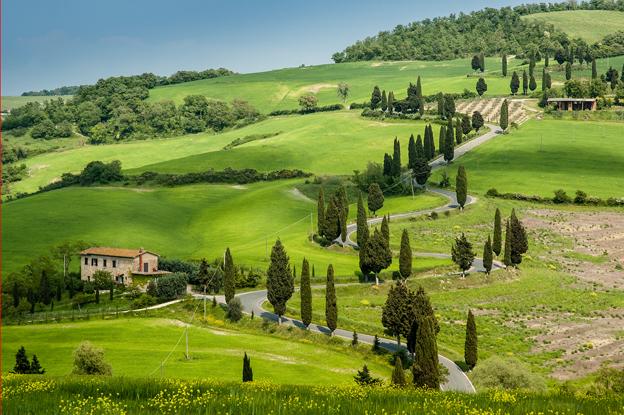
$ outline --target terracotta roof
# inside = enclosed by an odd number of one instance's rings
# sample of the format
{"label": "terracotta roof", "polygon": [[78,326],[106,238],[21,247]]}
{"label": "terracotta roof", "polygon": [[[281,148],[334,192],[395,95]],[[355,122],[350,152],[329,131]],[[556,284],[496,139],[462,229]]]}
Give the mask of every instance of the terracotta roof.
{"label": "terracotta roof", "polygon": [[597,100],[594,98],[548,98],[547,101],[550,102],[593,102]]}
{"label": "terracotta roof", "polygon": [[96,255],[117,257],[130,258],[134,258],[138,256],[142,253],[149,253],[158,256],[157,254],[140,249],[127,249],[121,248],[99,247],[93,247],[86,249],[79,253],[82,255]]}

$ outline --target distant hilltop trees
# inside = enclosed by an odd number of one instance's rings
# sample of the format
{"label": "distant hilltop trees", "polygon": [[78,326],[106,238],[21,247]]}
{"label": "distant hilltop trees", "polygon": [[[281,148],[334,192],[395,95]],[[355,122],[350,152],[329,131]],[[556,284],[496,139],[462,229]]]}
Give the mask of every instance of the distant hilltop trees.
{"label": "distant hilltop trees", "polygon": [[[488,8],[467,14],[451,15],[447,17],[439,17],[397,26],[392,31],[383,31],[347,47],[344,51],[335,53],[332,58],[336,63],[354,61],[381,60],[445,60],[459,58],[482,52],[488,56],[499,55],[503,53],[512,54],[523,57],[536,48],[540,49],[546,54],[552,54],[572,43],[567,34],[545,22],[520,19],[525,15],[555,11],[576,10],[607,10],[624,11],[624,0],[594,0],[580,3],[568,2],[549,4],[527,4],[515,7],[505,7],[500,9]],[[624,52],[624,32],[617,32],[606,37],[590,47],[595,58],[619,55]],[[576,38],[574,42],[585,42]]]}

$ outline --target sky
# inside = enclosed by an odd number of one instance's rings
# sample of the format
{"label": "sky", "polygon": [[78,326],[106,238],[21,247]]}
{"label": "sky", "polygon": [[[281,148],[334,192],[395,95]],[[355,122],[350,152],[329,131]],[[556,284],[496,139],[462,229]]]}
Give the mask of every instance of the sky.
{"label": "sky", "polygon": [[174,0],[3,0],[2,7],[2,95],[18,95],[27,90],[51,89],[65,85],[91,84],[103,77],[151,72],[160,75],[169,75],[179,70],[202,70],[208,68],[224,67],[242,73],[255,72],[294,66],[331,63],[331,55],[358,40],[412,21],[490,7],[512,6],[528,2],[520,0],[425,1],[401,0],[382,1],[376,0]]}

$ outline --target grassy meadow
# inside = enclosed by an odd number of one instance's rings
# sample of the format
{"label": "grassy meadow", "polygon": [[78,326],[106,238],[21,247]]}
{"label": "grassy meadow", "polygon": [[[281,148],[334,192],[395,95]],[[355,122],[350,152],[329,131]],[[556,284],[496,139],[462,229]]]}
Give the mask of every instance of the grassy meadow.
{"label": "grassy meadow", "polygon": [[[6,273],[17,270],[31,260],[34,253],[45,254],[55,244],[68,240],[83,240],[95,245],[106,246],[148,247],[161,255],[189,259],[214,258],[219,256],[228,245],[232,250],[235,261],[265,268],[267,254],[278,236],[284,243],[293,263],[299,266],[304,256],[320,270],[332,263],[340,275],[352,275],[358,267],[358,256],[353,250],[325,249],[308,240],[311,229],[316,227],[316,202],[294,190],[301,180],[291,180],[242,186],[222,185],[194,185],[171,188],[75,187],[41,194],[7,203],[3,207],[3,269]],[[379,214],[425,209],[445,205],[446,199],[430,194],[421,194],[416,196],[388,198]],[[448,264],[448,260],[432,259],[423,262],[423,269]],[[351,205],[350,214],[354,219],[356,207]]]}
{"label": "grassy meadow", "polygon": [[[381,360],[351,352],[345,347],[323,348],[311,341],[294,341],[266,335],[248,333],[219,327],[213,321],[214,328],[194,325],[189,326],[189,348],[192,359],[186,360],[184,356],[184,338],[164,365],[163,374],[171,378],[199,378],[234,382],[240,379],[243,352],[251,356],[256,379],[288,384],[321,384],[329,379],[336,384],[349,384],[353,382],[352,376],[365,362],[376,375],[386,377],[390,374],[390,368]],[[167,356],[185,330],[183,321],[170,318],[121,318],[110,320],[95,320],[42,325],[12,326],[3,327],[2,345],[3,355],[3,373],[8,372],[14,365],[14,352],[22,345],[26,346],[28,354],[35,353],[50,376],[62,376],[71,373],[73,361],[72,353],[81,341],[87,340],[105,350],[105,358],[112,366],[113,376],[133,377],[160,376],[160,364]]]}
{"label": "grassy meadow", "polygon": [[[623,124],[618,122],[569,121],[546,119],[548,120],[532,120],[526,123],[518,130],[512,130],[512,134],[502,135],[467,154],[454,164],[463,164],[467,169],[469,180],[469,188],[471,192],[485,193],[489,188],[495,188],[500,192],[522,193],[529,195],[552,196],[555,190],[564,189],[572,197],[577,190],[583,190],[590,195],[604,198],[613,197],[620,198],[624,197],[624,175],[615,173],[624,168],[624,155]],[[447,170],[450,176],[454,177],[456,173],[456,166],[451,165]]]}
{"label": "grassy meadow", "polygon": [[66,99],[71,98],[71,95],[66,95],[62,96],[2,96],[1,99],[2,103],[1,107],[3,111],[9,110],[20,107],[30,102],[38,102],[42,103],[49,100],[61,98]]}
{"label": "grassy meadow", "polygon": [[524,19],[540,21],[544,21],[553,25],[558,29],[568,34],[570,38],[581,38],[589,43],[593,43],[601,41],[605,36],[616,32],[624,27],[624,12],[601,10],[574,10],[570,11],[559,11],[534,14],[521,17]]}

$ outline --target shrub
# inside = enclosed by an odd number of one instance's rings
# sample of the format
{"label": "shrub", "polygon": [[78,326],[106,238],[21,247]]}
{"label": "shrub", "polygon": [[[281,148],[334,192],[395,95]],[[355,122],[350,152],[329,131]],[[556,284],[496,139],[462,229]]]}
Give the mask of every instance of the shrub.
{"label": "shrub", "polygon": [[186,292],[186,287],[188,280],[187,274],[182,273],[175,273],[160,277],[159,277],[149,282],[154,285],[154,294],[158,299],[160,301],[167,301],[172,300],[180,296]]}
{"label": "shrub", "polygon": [[227,312],[226,314],[228,319],[234,322],[238,322],[243,317],[242,306],[240,299],[235,297],[228,303],[227,308]]}
{"label": "shrub", "polygon": [[144,308],[149,307],[156,304],[157,303],[157,299],[153,296],[149,294],[145,293],[143,293],[137,298],[133,301],[132,306],[135,309],[140,309]]}
{"label": "shrub", "polygon": [[587,201],[587,193],[584,192],[580,190],[577,190],[576,195],[574,199],[574,203],[577,204],[585,204]]}
{"label": "shrub", "polygon": [[477,388],[523,389],[540,391],[544,390],[546,386],[543,378],[532,372],[519,361],[514,358],[502,358],[497,356],[493,356],[480,363],[473,371],[473,379]]}
{"label": "shrub", "polygon": [[95,302],[95,298],[93,294],[80,293],[75,295],[72,299],[72,306],[74,309],[78,309],[83,306],[87,304]]}
{"label": "shrub", "polygon": [[554,192],[554,196],[552,200],[554,203],[559,204],[569,203],[571,202],[571,198],[567,195],[565,191],[561,189],[559,189]]}
{"label": "shrub", "polygon": [[72,373],[79,375],[112,375],[112,370],[111,365],[104,361],[104,350],[94,347],[89,341],[83,341],[74,352],[74,365]]}

